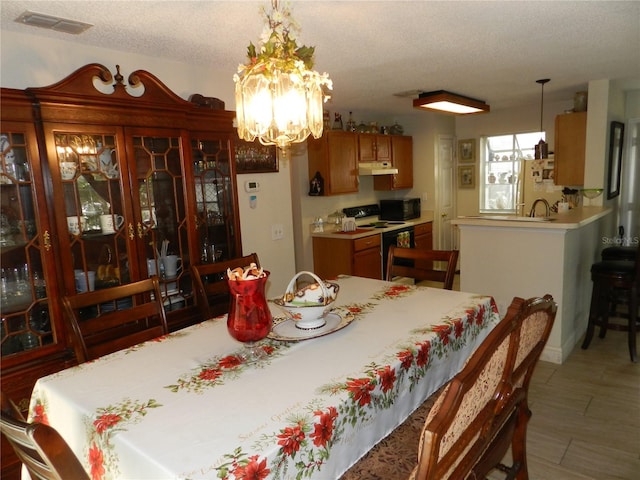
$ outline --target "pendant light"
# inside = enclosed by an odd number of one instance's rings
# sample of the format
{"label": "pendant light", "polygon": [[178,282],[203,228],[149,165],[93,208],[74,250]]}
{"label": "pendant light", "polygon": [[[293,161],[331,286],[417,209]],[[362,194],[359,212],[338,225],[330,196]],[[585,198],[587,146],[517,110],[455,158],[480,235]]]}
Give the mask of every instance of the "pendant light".
{"label": "pendant light", "polygon": [[[535,155],[535,159],[542,159],[548,157],[548,144],[541,138],[537,145],[535,145],[534,149]],[[535,81],[541,85],[541,103],[540,126],[540,131],[543,132],[543,115],[544,93],[544,85],[550,81],[550,79],[540,79]]]}
{"label": "pendant light", "polygon": [[266,23],[258,47],[250,43],[248,50],[248,62],[239,66],[238,73],[234,75],[236,106],[236,115],[238,135],[244,140],[253,142],[256,138],[264,145],[276,145],[282,149],[294,143],[301,143],[311,134],[316,138],[321,137],[323,130],[323,103],[328,97],[322,88],[332,89],[332,83],[327,73],[320,74],[312,70],[314,47],[298,46],[296,42],[298,28],[288,7],[280,7],[278,0],[272,0],[272,10],[268,13],[262,8]]}

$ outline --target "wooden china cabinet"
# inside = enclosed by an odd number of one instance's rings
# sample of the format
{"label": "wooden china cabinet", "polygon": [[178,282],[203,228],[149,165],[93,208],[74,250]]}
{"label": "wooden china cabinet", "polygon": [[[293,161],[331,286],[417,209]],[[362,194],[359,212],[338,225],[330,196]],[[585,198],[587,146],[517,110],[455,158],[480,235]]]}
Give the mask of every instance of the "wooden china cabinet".
{"label": "wooden china cabinet", "polygon": [[[171,331],[202,321],[195,303],[190,275],[190,265],[242,256],[235,180],[233,112],[210,107],[222,102],[196,103],[180,99],[152,74],[139,70],[129,75],[126,85],[118,67],[115,75],[102,65],[89,64],[52,86],[22,90],[1,89],[0,247],[2,274],[2,298],[0,309],[2,324],[2,391],[26,410],[33,383],[40,377],[74,364],[60,299],[64,295],[126,283],[158,274]],[[7,479],[18,466],[3,438],[2,453],[2,477]],[[172,254],[178,270],[164,269]],[[124,304],[109,308],[127,308]]]}

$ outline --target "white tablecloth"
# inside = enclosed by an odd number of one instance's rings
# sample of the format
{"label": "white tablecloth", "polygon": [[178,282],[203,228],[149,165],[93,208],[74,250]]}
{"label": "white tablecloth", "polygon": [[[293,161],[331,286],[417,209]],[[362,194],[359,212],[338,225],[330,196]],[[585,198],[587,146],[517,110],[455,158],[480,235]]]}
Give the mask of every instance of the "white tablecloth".
{"label": "white tablecloth", "polygon": [[[331,335],[298,342],[264,341],[269,357],[259,364],[243,364],[235,355],[243,348],[226,331],[226,317],[216,318],[158,339],[42,378],[35,385],[30,406],[30,419],[49,423],[61,433],[94,479],[279,479],[300,478],[335,479],[399,424],[431,394],[458,372],[473,350],[499,320],[493,299],[459,292],[402,285],[355,277],[341,277],[337,306],[355,316],[352,323]],[[274,316],[282,315],[274,306]]]}

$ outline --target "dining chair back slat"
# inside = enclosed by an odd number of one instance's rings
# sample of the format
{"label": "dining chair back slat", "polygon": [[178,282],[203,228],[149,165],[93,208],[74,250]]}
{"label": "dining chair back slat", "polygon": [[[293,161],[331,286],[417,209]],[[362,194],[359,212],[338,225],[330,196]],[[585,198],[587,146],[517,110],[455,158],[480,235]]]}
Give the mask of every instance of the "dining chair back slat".
{"label": "dining chair back slat", "polygon": [[226,278],[226,273],[228,269],[232,270],[237,267],[244,268],[253,264],[260,268],[260,263],[256,252],[245,256],[209,264],[195,265],[191,267],[196,299],[199,308],[203,319],[207,319],[227,313],[229,309],[229,290]]}
{"label": "dining chair back slat", "polygon": [[101,290],[64,297],[63,301],[67,319],[72,329],[74,348],[78,362],[82,362],[124,349],[169,333],[158,278],[154,276],[144,280]]}
{"label": "dining chair back slat", "polygon": [[[405,277],[412,278],[417,282],[426,280],[442,283],[445,289],[452,290],[459,251],[455,250],[428,250],[413,248],[406,248],[390,246],[388,253],[387,263],[386,280],[391,281],[397,277]],[[440,269],[433,267],[440,262],[444,263],[444,268]]]}
{"label": "dining chair back slat", "polygon": [[8,408],[3,394],[3,406],[0,416],[0,430],[14,450],[19,459],[24,465],[29,473],[32,480],[89,480],[89,476],[82,466],[78,459],[65,441],[56,430],[49,426],[41,423],[27,423],[22,419],[17,417],[12,409]]}

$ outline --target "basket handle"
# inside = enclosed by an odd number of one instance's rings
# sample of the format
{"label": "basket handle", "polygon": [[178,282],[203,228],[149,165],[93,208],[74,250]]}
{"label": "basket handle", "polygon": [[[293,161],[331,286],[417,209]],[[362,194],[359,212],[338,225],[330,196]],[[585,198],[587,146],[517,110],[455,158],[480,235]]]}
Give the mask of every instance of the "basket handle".
{"label": "basket handle", "polygon": [[326,299],[329,298],[330,293],[327,288],[325,282],[320,279],[315,273],[308,271],[300,271],[293,277],[287,287],[285,294],[286,297],[292,296],[291,297],[295,296],[296,288],[296,281],[301,275],[306,274],[312,277],[320,287],[323,292],[323,296],[326,304]]}

